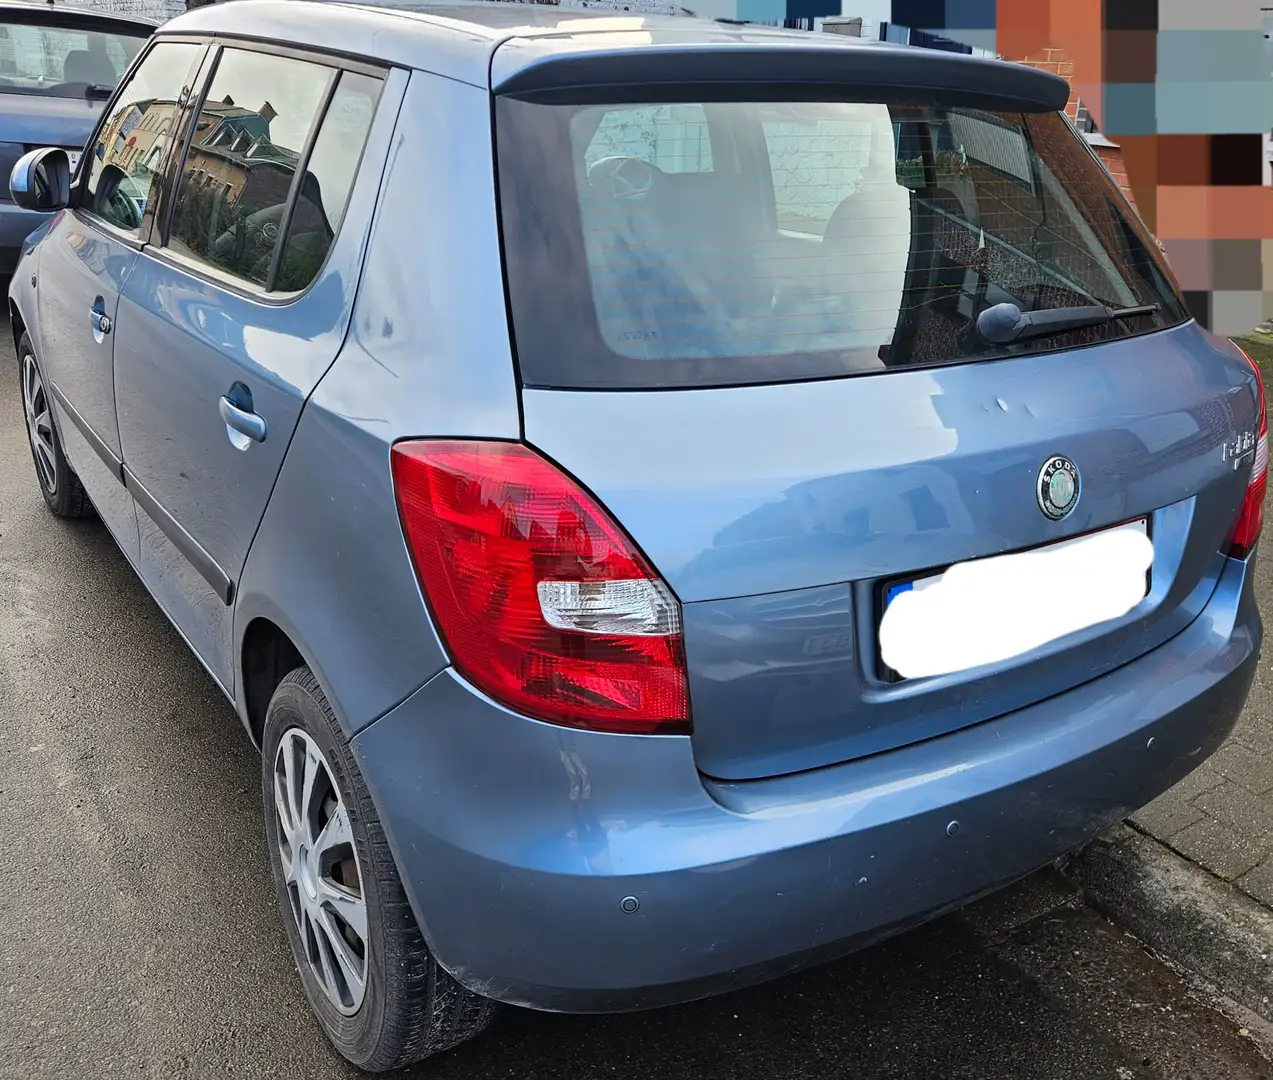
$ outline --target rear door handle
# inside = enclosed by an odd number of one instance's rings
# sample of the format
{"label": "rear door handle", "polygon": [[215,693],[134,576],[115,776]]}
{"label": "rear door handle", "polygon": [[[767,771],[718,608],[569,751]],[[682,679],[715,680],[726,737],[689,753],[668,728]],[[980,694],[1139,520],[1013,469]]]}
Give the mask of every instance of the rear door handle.
{"label": "rear door handle", "polygon": [[[267,424],[263,417],[247,408],[242,408],[227,396],[222,396],[219,401],[219,412],[221,418],[228,428],[252,441],[259,443],[265,441],[267,434]],[[232,436],[232,441],[241,449],[246,449],[246,444],[240,445]]]}

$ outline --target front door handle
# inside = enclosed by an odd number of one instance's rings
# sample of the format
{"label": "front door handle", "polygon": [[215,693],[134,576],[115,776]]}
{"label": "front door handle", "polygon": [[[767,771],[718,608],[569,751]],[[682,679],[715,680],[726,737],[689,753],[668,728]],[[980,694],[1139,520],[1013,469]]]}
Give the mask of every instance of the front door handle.
{"label": "front door handle", "polygon": [[[267,434],[267,425],[265,419],[251,409],[250,395],[247,402],[236,403],[230,396],[222,396],[219,401],[219,414],[229,430],[235,432],[249,440],[259,443],[265,441]],[[231,440],[239,449],[246,449],[247,443],[237,439],[231,434]],[[245,403],[247,407],[241,407]]]}

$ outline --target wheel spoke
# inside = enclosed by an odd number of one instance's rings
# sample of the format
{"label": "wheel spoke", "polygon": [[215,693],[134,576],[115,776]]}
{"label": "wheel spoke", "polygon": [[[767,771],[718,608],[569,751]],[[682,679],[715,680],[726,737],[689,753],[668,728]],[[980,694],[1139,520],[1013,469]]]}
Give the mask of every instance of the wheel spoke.
{"label": "wheel spoke", "polygon": [[302,785],[299,802],[300,816],[298,822],[302,836],[309,841],[311,847],[315,846],[313,831],[317,808],[312,803],[316,781],[321,767],[315,748],[307,744],[305,748]]}
{"label": "wheel spoke", "polygon": [[24,360],[24,371],[23,390],[24,406],[29,417],[35,412],[36,400],[41,388],[38,371],[32,358],[28,356]]}
{"label": "wheel spoke", "polygon": [[314,932],[320,964],[321,979],[333,1000],[343,1003],[343,997],[340,993],[335,969],[332,964],[332,954],[334,947],[324,922],[313,918],[311,913],[310,924]]}
{"label": "wheel spoke", "polygon": [[295,857],[295,840],[296,828],[286,791],[286,780],[276,769],[274,776],[274,792],[275,806],[279,827],[288,848],[284,853],[289,862]]}
{"label": "wheel spoke", "polygon": [[299,779],[297,775],[296,764],[297,753],[305,753],[303,741],[290,732],[285,738],[280,749],[280,755],[282,760],[286,801],[292,828],[293,836],[299,827],[301,818],[299,799]]}
{"label": "wheel spoke", "polygon": [[317,942],[314,922],[311,911],[303,901],[298,906],[298,923],[303,951],[307,960],[314,966],[314,958],[311,954],[311,946]]}
{"label": "wheel spoke", "polygon": [[281,845],[279,847],[284,876],[284,880],[289,886],[298,885],[296,871],[296,863],[294,853]]}
{"label": "wheel spoke", "polygon": [[34,446],[42,479],[50,493],[54,490],[56,472],[53,457],[50,451],[42,441],[37,441]]}
{"label": "wheel spoke", "polygon": [[320,857],[342,846],[353,845],[353,836],[347,813],[343,803],[339,803],[331,816],[313,841],[313,849],[316,855]]}
{"label": "wheel spoke", "polygon": [[365,983],[365,961],[356,955],[329,914],[324,912],[318,923],[325,938],[330,952],[339,967],[350,992],[350,996],[356,1000]]}
{"label": "wheel spoke", "polygon": [[364,898],[350,891],[325,879],[319,879],[319,903],[326,909],[331,909],[345,921],[365,946],[367,938],[367,913]]}

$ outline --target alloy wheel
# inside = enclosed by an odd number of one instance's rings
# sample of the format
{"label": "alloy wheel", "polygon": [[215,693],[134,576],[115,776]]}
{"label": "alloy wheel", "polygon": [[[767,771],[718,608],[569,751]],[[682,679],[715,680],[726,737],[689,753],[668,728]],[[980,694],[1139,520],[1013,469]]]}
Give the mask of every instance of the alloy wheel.
{"label": "alloy wheel", "polygon": [[274,791],[278,843],[286,885],[303,952],[314,977],[331,1004],[344,1016],[357,1012],[366,994],[369,966],[367,906],[355,843],[347,809],[329,764],[313,739],[299,728],[289,728],[281,738],[274,763]]}
{"label": "alloy wheel", "polygon": [[56,459],[51,414],[48,397],[34,357],[29,354],[22,358],[22,382],[23,402],[29,437],[41,482],[49,495],[55,495],[57,490]]}

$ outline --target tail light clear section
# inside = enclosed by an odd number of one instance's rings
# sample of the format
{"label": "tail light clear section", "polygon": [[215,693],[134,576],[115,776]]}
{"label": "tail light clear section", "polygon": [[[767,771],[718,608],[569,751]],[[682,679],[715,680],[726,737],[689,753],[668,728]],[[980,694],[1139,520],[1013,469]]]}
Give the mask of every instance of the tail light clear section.
{"label": "tail light clear section", "polygon": [[1234,528],[1228,554],[1235,558],[1246,558],[1255,548],[1262,530],[1268,474],[1268,427],[1265,391],[1260,367],[1243,351],[1255,374],[1258,398],[1257,411],[1258,419],[1257,438],[1251,475]]}
{"label": "tail light clear section", "polygon": [[691,727],[679,603],[610,515],[570,477],[523,444],[491,441],[420,440],[396,444],[392,453],[393,478],[406,540],[438,630],[459,673],[490,697],[525,715],[566,726],[633,734],[685,734]]}

